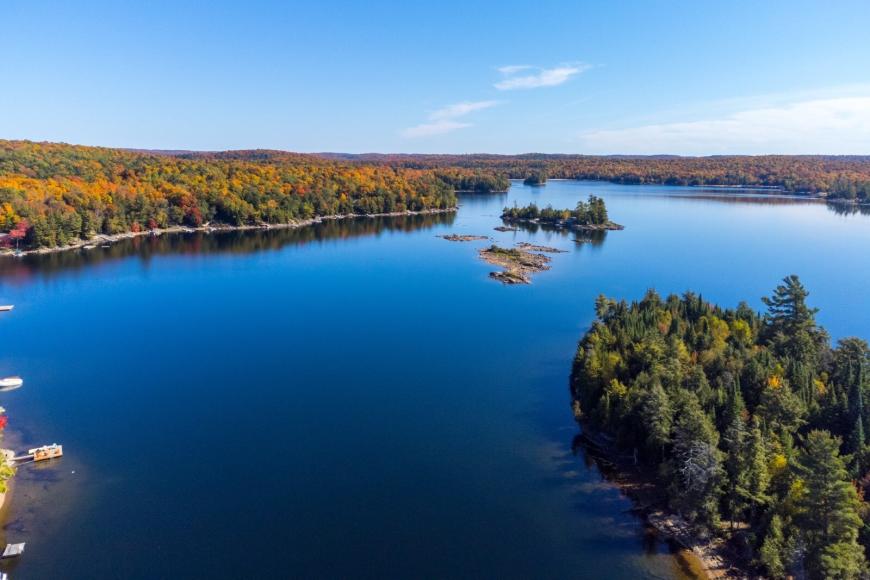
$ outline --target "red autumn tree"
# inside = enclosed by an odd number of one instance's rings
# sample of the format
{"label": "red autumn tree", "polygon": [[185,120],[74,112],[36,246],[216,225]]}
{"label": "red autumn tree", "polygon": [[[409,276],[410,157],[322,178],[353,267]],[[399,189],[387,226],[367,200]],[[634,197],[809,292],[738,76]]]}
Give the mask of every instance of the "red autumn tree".
{"label": "red autumn tree", "polygon": [[20,240],[25,238],[30,227],[30,225],[27,219],[21,219],[13,229],[9,232],[9,238],[15,241],[17,250]]}

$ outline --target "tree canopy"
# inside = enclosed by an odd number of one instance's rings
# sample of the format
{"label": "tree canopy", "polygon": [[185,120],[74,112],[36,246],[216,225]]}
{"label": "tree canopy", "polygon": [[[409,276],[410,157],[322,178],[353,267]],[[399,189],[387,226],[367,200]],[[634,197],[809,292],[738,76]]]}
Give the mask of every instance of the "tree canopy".
{"label": "tree canopy", "polygon": [[[719,533],[740,534],[754,551],[757,564],[772,578],[804,573],[813,578],[857,578],[866,572],[868,512],[854,481],[866,475],[868,464],[868,410],[870,350],[864,340],[848,337],[832,347],[826,332],[815,321],[817,310],[807,305],[808,293],[797,276],[787,276],[764,302],[768,311],[759,314],[744,303],[730,310],[709,303],[693,292],[663,298],[651,290],[639,301],[630,303],[600,297],[596,304],[597,318],[579,344],[570,379],[575,407],[591,427],[610,432],[621,447],[636,450],[643,464],[658,477],[672,507],[694,523]],[[737,532],[733,523],[744,523]]]}
{"label": "tree canopy", "polygon": [[309,155],[204,154],[188,155],[165,155],[104,148],[0,140],[0,231],[18,232],[26,224],[25,246],[57,246],[98,233],[111,234],[178,225],[198,226],[206,222],[236,225],[285,223],[329,215],[386,213],[450,208],[456,206],[455,187],[483,188],[504,183],[463,170],[441,172],[332,161]]}

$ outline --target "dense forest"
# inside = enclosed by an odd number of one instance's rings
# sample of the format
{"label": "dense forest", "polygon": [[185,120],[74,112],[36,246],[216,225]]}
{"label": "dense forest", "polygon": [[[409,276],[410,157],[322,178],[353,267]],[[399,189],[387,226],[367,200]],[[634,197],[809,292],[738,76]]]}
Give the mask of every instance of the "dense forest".
{"label": "dense forest", "polygon": [[522,220],[533,220],[543,223],[570,222],[583,226],[601,226],[611,224],[604,200],[594,195],[590,195],[587,202],[579,201],[573,210],[569,209],[554,209],[551,205],[541,209],[534,203],[521,207],[505,207],[501,216],[505,221]]}
{"label": "dense forest", "polygon": [[180,225],[197,226],[210,222],[233,225],[286,223],[321,216],[345,214],[371,214],[455,208],[455,187],[485,189],[481,182],[504,186],[504,178],[481,177],[469,170],[431,171],[332,161],[308,155],[236,152],[232,155],[208,154],[167,155],[103,148],[0,140],[0,232],[9,232],[7,243],[14,241],[28,247],[55,247],[100,233],[111,234]]}
{"label": "dense forest", "polygon": [[808,293],[796,276],[788,276],[764,302],[768,310],[760,315],[743,302],[735,309],[721,309],[690,292],[664,299],[651,290],[639,302],[628,303],[601,297],[596,302],[597,318],[579,344],[571,379],[576,415],[594,430],[610,434],[621,448],[635,452],[648,473],[652,473],[665,491],[671,508],[699,527],[728,537],[768,577],[851,578],[864,577],[870,538],[870,511],[863,500],[870,464],[870,351],[864,339],[844,338],[833,348],[825,330],[816,323],[816,310],[807,305]]}
{"label": "dense forest", "polygon": [[870,156],[804,156],[782,155],[686,157],[670,156],[596,156],[547,154],[501,155],[480,154],[470,155],[367,155],[332,155],[328,157],[367,163],[382,163],[397,167],[427,169],[448,167],[500,173],[514,179],[524,179],[533,174],[541,174],[553,178],[601,180],[630,184],[704,185],[732,186],[741,185],[777,187],[792,193],[827,193],[833,198],[870,202]]}

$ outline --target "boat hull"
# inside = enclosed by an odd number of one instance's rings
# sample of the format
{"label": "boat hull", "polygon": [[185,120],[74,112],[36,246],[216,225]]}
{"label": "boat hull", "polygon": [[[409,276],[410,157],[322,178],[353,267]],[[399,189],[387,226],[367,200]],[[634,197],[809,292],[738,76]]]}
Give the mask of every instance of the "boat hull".
{"label": "boat hull", "polygon": [[13,377],[6,378],[0,379],[0,390],[9,390],[21,387],[23,385],[23,381],[21,378]]}

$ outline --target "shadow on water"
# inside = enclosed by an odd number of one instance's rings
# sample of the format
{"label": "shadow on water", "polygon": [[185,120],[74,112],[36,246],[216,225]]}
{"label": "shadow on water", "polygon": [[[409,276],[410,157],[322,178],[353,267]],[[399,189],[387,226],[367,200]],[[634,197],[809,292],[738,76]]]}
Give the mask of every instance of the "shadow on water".
{"label": "shadow on water", "polygon": [[138,237],[122,240],[109,246],[90,249],[79,249],[43,254],[33,254],[18,258],[0,258],[0,278],[11,280],[36,274],[46,278],[70,270],[77,270],[116,260],[137,257],[146,262],[155,257],[166,255],[245,254],[277,250],[290,246],[378,235],[387,232],[407,233],[440,225],[451,225],[455,219],[455,212],[445,213],[398,216],[382,216],[350,219],[330,220],[299,228],[276,228],[270,229],[180,233]]}

